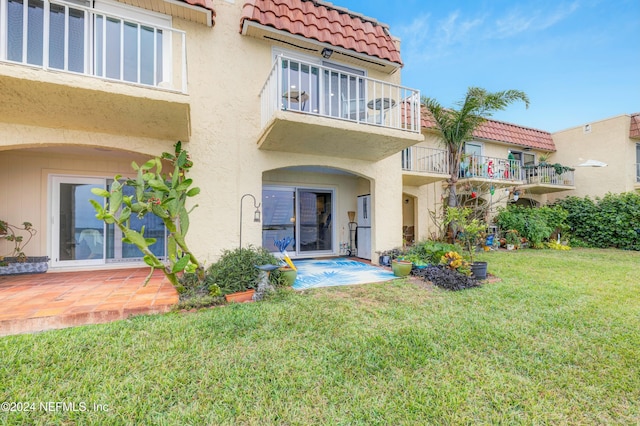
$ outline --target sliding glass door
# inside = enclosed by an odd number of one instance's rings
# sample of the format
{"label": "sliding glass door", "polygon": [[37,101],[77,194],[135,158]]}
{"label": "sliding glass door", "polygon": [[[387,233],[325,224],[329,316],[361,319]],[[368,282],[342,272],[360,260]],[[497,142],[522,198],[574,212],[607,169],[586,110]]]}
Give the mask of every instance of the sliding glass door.
{"label": "sliding glass door", "polygon": [[[57,176],[52,178],[52,213],[53,222],[51,238],[52,244],[52,266],[76,266],[135,261],[141,261],[143,255],[136,246],[122,242],[122,232],[113,225],[106,225],[95,217],[95,211],[89,200],[92,199],[104,204],[104,199],[95,195],[90,191],[94,188],[109,189],[111,179],[97,178]],[[132,215],[130,228],[140,231],[144,225],[146,237],[156,238],[156,243],[149,248],[159,257],[165,257],[166,230],[162,221],[154,215],[146,215],[142,220]]]}
{"label": "sliding glass door", "polygon": [[334,252],[334,228],[332,218],[334,214],[334,189],[322,189],[270,186],[263,188],[263,247],[271,251],[277,251],[273,241],[289,238],[293,241],[288,249],[288,253],[297,255],[326,254]]}

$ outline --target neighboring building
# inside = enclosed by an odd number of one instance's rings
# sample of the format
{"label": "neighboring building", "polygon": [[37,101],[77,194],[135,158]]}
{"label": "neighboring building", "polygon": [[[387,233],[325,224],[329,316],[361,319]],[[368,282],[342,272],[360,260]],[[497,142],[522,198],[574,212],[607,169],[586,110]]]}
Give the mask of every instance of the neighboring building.
{"label": "neighboring building", "polygon": [[[552,197],[552,199],[567,195],[601,197],[608,193],[619,193],[640,190],[640,112],[630,115],[622,115],[590,123],[551,134],[558,150],[553,157],[553,161],[576,167],[575,176],[575,190]],[[590,160],[606,164],[606,167],[579,167]]]}
{"label": "neighboring building", "polygon": [[[487,210],[490,216],[495,214],[497,207],[510,202],[526,205],[538,205],[546,203],[548,195],[556,193],[561,194],[574,189],[573,171],[569,170],[558,173],[551,167],[538,164],[540,157],[557,151],[552,135],[548,132],[493,120],[489,120],[474,132],[474,139],[465,143],[464,158],[461,164],[457,191],[461,199],[474,202],[477,197],[479,202],[489,203]],[[425,239],[438,234],[432,219],[432,212],[440,212],[443,204],[443,189],[448,177],[448,155],[441,143],[438,132],[428,113],[422,111],[422,127],[426,141],[404,150],[402,158],[403,178],[403,227],[406,241]]]}
{"label": "neighboring building", "polygon": [[[18,0],[0,0],[0,183],[0,218],[13,223],[32,222],[39,232],[27,249],[27,255],[49,255],[52,269],[112,267],[140,261],[137,249],[123,243],[121,232],[96,220],[89,201],[92,187],[107,187],[115,174],[131,175],[131,160],[139,162],[171,149],[180,139],[195,163],[190,176],[202,190],[191,218],[189,244],[207,263],[216,259],[222,250],[237,247],[242,232],[242,243],[274,249],[273,238],[295,237],[292,256],[332,256],[345,254],[350,240],[348,211],[356,211],[358,196],[370,194],[371,239],[364,251],[374,252],[402,244],[402,220],[400,151],[424,140],[419,128],[420,92],[400,86],[402,62],[398,43],[385,24],[321,1],[287,0],[236,2],[229,0],[139,0],[66,3],[50,0],[35,4]],[[156,253],[164,253],[164,229],[151,217],[145,222],[147,235],[157,236]],[[242,195],[253,194],[261,205],[261,223],[253,222],[253,202],[244,199],[244,224],[239,223]]]}

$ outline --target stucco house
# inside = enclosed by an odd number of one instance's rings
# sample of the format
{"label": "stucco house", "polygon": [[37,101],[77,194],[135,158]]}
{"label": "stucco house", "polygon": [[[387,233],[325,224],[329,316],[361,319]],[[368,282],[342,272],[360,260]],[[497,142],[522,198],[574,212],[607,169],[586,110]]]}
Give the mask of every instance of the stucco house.
{"label": "stucco house", "polygon": [[[402,150],[421,142],[419,92],[401,85],[402,62],[399,43],[383,23],[322,1],[142,0],[84,2],[0,0],[0,175],[0,217],[12,223],[32,222],[39,231],[26,254],[50,256],[50,271],[78,268],[119,267],[140,262],[138,250],[122,242],[121,232],[96,220],[90,202],[92,187],[108,188],[114,174],[131,175],[131,160],[138,162],[172,149],[174,142],[181,140],[195,162],[191,176],[201,189],[191,221],[190,244],[203,260],[214,261],[223,249],[238,247],[241,232],[243,245],[266,246],[274,251],[273,238],[295,237],[292,257],[345,255],[350,241],[349,212],[357,210],[358,196],[367,196],[370,225],[369,239],[359,238],[363,254],[402,244]],[[164,228],[150,217],[146,222],[146,234],[159,238],[153,249],[160,255],[164,252]],[[253,195],[260,204],[260,221],[254,222],[254,205],[246,194]],[[238,222],[244,207],[243,223]]]}
{"label": "stucco house", "polygon": [[[488,120],[475,131],[473,139],[465,143],[457,190],[462,200],[478,197],[479,201],[488,204],[488,216],[495,214],[499,206],[503,206],[508,202],[526,205],[539,205],[547,202],[551,194],[563,194],[575,189],[573,170],[565,170],[558,174],[554,168],[539,164],[542,156],[554,155],[557,151],[554,140],[549,132],[494,120]],[[448,155],[441,143],[435,125],[427,111],[422,111],[421,128],[426,140],[403,151],[401,160],[403,172],[403,227],[406,242],[416,241],[438,235],[430,212],[442,211],[444,185],[448,177]]]}

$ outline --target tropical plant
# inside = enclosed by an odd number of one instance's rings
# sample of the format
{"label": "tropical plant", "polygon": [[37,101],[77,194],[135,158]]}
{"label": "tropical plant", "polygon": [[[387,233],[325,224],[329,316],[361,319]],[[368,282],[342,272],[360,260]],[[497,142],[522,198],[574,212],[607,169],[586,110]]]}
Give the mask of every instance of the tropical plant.
{"label": "tropical plant", "polygon": [[467,252],[470,262],[473,263],[473,254],[477,245],[478,245],[482,236],[486,233],[487,225],[477,218],[472,218],[473,209],[458,207],[449,207],[446,212],[445,219],[445,223],[451,226],[453,230],[455,240],[459,241]]}
{"label": "tropical plant", "polygon": [[[186,206],[187,199],[198,194],[200,189],[192,186],[193,181],[185,176],[193,165],[187,152],[181,148],[181,141],[174,144],[175,154],[164,152],[161,157],[156,157],[139,166],[132,161],[132,167],[138,175],[133,179],[125,179],[120,175],[116,175],[109,191],[97,188],[91,189],[93,193],[106,199],[106,204],[103,206],[95,200],[90,200],[97,213],[96,217],[110,224],[115,224],[124,234],[123,242],[136,245],[143,254],[143,260],[152,268],[144,283],[150,279],[155,269],[161,269],[172,284],[178,288],[180,286],[177,274],[185,271],[196,274],[200,280],[204,280],[204,268],[187,245],[186,237],[189,227],[189,214],[194,207],[188,210]],[[144,237],[144,226],[140,231],[130,228],[130,218],[133,214],[140,218],[148,214],[153,214],[162,220],[168,232],[167,244],[168,260],[167,265],[152,252],[149,247],[156,242],[155,238]],[[173,167],[173,171],[167,176],[162,173],[162,160],[169,162]],[[133,188],[134,195],[125,195],[124,187]]]}
{"label": "tropical plant", "polygon": [[448,207],[456,207],[458,202],[456,195],[456,187],[459,177],[461,159],[464,143],[473,139],[473,134],[475,130],[497,111],[505,109],[508,105],[516,101],[523,101],[528,109],[529,99],[524,92],[516,90],[510,90],[495,92],[489,92],[484,89],[476,87],[470,87],[463,101],[458,102],[459,109],[445,108],[437,100],[426,97],[422,97],[422,104],[430,113],[435,123],[436,128],[440,131],[440,138],[442,143],[448,151],[449,158],[448,199]]}
{"label": "tropical plant", "polygon": [[[3,239],[11,243],[12,247],[11,252],[6,255],[7,256],[15,257],[18,262],[24,262],[27,260],[27,256],[24,252],[25,247],[37,232],[36,230],[30,222],[24,222],[19,226],[10,224],[6,221],[0,219],[0,239]],[[25,241],[23,233],[26,233],[27,238]],[[0,262],[1,260],[6,256],[0,256]]]}

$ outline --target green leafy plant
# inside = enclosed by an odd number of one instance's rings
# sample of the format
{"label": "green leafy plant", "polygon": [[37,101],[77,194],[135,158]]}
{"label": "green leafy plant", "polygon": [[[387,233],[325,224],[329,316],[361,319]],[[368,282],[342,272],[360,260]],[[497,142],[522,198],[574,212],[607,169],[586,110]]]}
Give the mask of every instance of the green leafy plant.
{"label": "green leafy plant", "polygon": [[23,222],[21,226],[18,226],[10,224],[6,221],[0,219],[0,238],[10,242],[12,246],[11,252],[4,256],[0,256],[0,262],[4,263],[3,258],[7,256],[15,257],[18,262],[27,262],[27,256],[24,252],[25,247],[37,232],[36,230],[30,222]]}
{"label": "green leafy plant", "polygon": [[459,207],[455,208],[449,207],[446,212],[445,222],[454,232],[455,239],[461,243],[468,255],[470,261],[473,263],[473,254],[477,245],[478,245],[482,236],[486,234],[487,224],[476,218],[472,218],[473,209]]}
{"label": "green leafy plant", "polygon": [[527,239],[535,248],[545,248],[544,242],[548,241],[554,234],[563,233],[568,229],[567,220],[568,212],[560,206],[529,207],[513,205],[510,205],[505,208],[500,208],[498,214],[495,219],[495,223],[502,229],[518,231],[519,235]]}
{"label": "green leafy plant", "polygon": [[521,238],[517,230],[513,229],[509,230],[505,233],[505,238],[506,242],[508,245],[512,245],[516,248],[519,248],[521,243]]}
{"label": "green leafy plant", "polygon": [[[212,290],[219,290],[220,294],[224,295],[256,288],[257,284],[257,280],[260,272],[255,266],[271,264],[275,265],[279,264],[279,260],[270,252],[266,249],[262,247],[258,248],[251,246],[245,248],[237,248],[233,250],[224,250],[219,260],[207,268],[206,275],[206,280],[209,284]],[[271,281],[276,284],[280,283],[279,271],[275,270],[270,275]]]}
{"label": "green leafy plant", "polygon": [[592,199],[588,196],[583,198],[572,196],[556,201],[555,205],[563,207],[568,213],[566,222],[570,228],[571,237],[570,241],[572,246],[584,246],[602,248],[617,248],[631,250],[640,250],[640,194],[632,192],[617,194],[608,193],[602,198]]}
{"label": "green leafy plant", "polygon": [[[164,152],[161,157],[156,157],[139,166],[132,161],[132,167],[138,175],[133,179],[123,179],[121,175],[116,175],[109,191],[96,188],[92,189],[93,193],[106,199],[104,206],[94,200],[90,200],[97,213],[95,217],[109,224],[115,224],[124,234],[123,242],[136,245],[143,254],[144,262],[152,268],[144,283],[149,280],[155,269],[161,269],[174,286],[180,286],[177,274],[185,271],[196,273],[199,279],[204,280],[204,268],[188,247],[185,238],[189,228],[189,214],[194,207],[189,211],[186,206],[187,199],[198,194],[200,189],[192,186],[193,181],[185,176],[193,164],[187,152],[182,149],[181,142],[176,142],[174,154]],[[148,248],[156,242],[155,238],[144,237],[144,226],[139,232],[130,227],[130,218],[132,214],[140,218],[148,214],[153,214],[161,219],[168,231],[167,245],[168,259],[167,265]],[[162,174],[163,169],[162,164],[163,160],[169,162],[174,168],[168,176]],[[123,190],[126,186],[134,189],[134,195],[126,196]]]}

